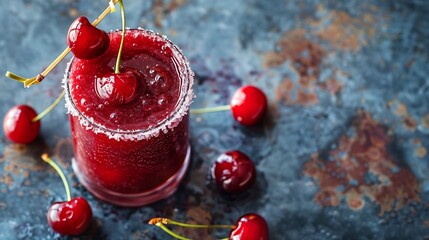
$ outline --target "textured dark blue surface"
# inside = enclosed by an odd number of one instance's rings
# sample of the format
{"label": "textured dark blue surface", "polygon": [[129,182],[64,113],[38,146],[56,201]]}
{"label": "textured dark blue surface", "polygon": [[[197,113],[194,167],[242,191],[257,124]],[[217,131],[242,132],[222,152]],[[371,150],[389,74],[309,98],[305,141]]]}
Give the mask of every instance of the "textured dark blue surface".
{"label": "textured dark blue surface", "polygon": [[[91,201],[95,217],[91,229],[76,239],[170,239],[159,228],[145,224],[149,218],[161,216],[189,222],[225,224],[234,223],[238,217],[247,212],[257,212],[266,218],[270,227],[270,239],[429,239],[429,181],[428,177],[429,117],[429,6],[427,1],[321,1],[251,0],[247,1],[157,0],[148,1],[125,0],[129,27],[144,27],[164,34],[181,47],[197,76],[195,107],[225,105],[236,88],[247,83],[255,84],[266,92],[270,102],[270,112],[262,126],[247,128],[239,126],[227,112],[191,117],[192,164],[188,177],[174,196],[146,207],[138,208],[118,208],[94,199],[74,178],[69,161],[72,155],[68,117],[63,107],[58,107],[42,121],[41,137],[34,143],[26,146],[11,143],[2,135],[0,142],[0,239],[56,239],[60,237],[48,227],[45,215],[51,202],[65,199],[64,191],[59,177],[38,158],[42,152],[48,152],[62,165],[73,184],[72,192],[74,196],[82,195]],[[63,50],[68,26],[77,16],[86,15],[93,20],[107,5],[107,1],[35,0],[0,1],[0,20],[2,28],[0,39],[0,73],[9,70],[25,76],[35,76]],[[255,161],[258,173],[256,186],[241,196],[229,196],[219,193],[209,182],[207,176],[211,162],[223,151],[239,148]],[[3,77],[0,82],[0,117],[15,104],[30,104],[40,111],[50,104],[61,91],[60,81],[66,65],[65,60],[40,84],[24,90],[20,84]],[[210,232],[203,230],[177,230],[183,234],[196,239],[214,239],[228,236],[228,232]],[[99,27],[106,30],[120,28],[119,13],[107,17]]]}

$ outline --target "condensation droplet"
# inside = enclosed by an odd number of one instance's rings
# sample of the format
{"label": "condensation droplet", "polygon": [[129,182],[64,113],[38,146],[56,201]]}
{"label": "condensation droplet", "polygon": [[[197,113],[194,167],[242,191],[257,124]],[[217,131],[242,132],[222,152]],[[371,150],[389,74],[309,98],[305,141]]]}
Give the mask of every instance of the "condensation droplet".
{"label": "condensation droplet", "polygon": [[114,112],[110,114],[110,118],[113,119],[117,118],[117,113]]}

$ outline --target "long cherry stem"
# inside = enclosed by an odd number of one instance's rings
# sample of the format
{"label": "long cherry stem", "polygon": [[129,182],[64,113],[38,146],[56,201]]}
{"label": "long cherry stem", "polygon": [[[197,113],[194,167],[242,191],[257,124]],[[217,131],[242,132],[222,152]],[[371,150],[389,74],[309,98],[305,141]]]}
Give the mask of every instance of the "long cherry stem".
{"label": "long cherry stem", "polygon": [[230,110],[231,109],[230,105],[225,105],[223,106],[212,107],[206,108],[196,109],[192,109],[189,111],[193,114],[199,114],[215,112],[222,111]]}
{"label": "long cherry stem", "polygon": [[[182,240],[191,240],[191,239],[181,236],[167,228],[165,225],[174,225],[182,227],[193,228],[206,228],[204,229],[213,228],[224,228],[233,229],[236,227],[233,225],[209,225],[191,224],[179,222],[165,218],[151,218],[148,223],[152,225],[155,225],[159,227],[167,233],[177,239]],[[219,239],[222,240],[228,240],[228,238],[223,238],[225,239]]]}
{"label": "long cherry stem", "polygon": [[[64,59],[71,50],[68,46],[46,69],[41,73],[34,77],[30,78],[25,78],[18,75],[12,72],[8,71],[6,72],[5,76],[10,78],[19,82],[22,82],[26,88],[27,88],[34,84],[38,84],[42,82],[45,77]],[[108,14],[114,11],[114,5],[119,1],[121,0],[111,0],[110,6],[106,8],[100,16],[96,19],[94,21],[92,24],[93,26],[97,26]]]}
{"label": "long cherry stem", "polygon": [[48,156],[49,155],[45,153],[41,155],[42,160],[49,164],[52,168],[53,167],[60,176],[65,188],[67,196],[67,201],[70,201],[71,199],[70,189],[66,178],[63,172],[59,166]]}
{"label": "long cherry stem", "polygon": [[122,25],[122,34],[121,41],[117,58],[115,69],[115,73],[118,74],[120,71],[120,64],[122,52],[123,46],[124,45],[126,22],[125,9],[122,0],[119,0],[118,2],[120,6],[121,11]]}
{"label": "long cherry stem", "polygon": [[60,101],[61,101],[65,94],[65,90],[62,91],[62,92],[53,103],[49,106],[43,111],[34,118],[33,117],[32,122],[36,122],[38,121],[46,115],[51,111],[53,111],[51,110],[57,106]]}
{"label": "long cherry stem", "polygon": [[194,228],[229,228],[233,229],[236,227],[233,225],[207,225],[195,224],[191,224],[179,222],[166,218],[152,218],[151,220],[150,218],[149,224],[156,225],[157,223],[161,223],[167,225],[174,225],[183,227]]}

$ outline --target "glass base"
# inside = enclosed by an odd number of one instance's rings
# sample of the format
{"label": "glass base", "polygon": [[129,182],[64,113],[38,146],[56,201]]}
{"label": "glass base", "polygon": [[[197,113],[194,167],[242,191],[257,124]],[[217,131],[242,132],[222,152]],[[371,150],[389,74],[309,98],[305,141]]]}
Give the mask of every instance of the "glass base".
{"label": "glass base", "polygon": [[114,192],[103,188],[98,186],[93,186],[81,173],[78,167],[74,158],[72,158],[72,164],[73,170],[78,179],[83,186],[96,197],[102,200],[110,203],[115,205],[127,207],[134,207],[143,206],[166,198],[174,194],[178,187],[181,182],[185,176],[190,163],[190,147],[188,147],[187,153],[184,161],[182,166],[177,173],[169,178],[166,182],[159,186],[143,193],[133,194],[127,194]]}

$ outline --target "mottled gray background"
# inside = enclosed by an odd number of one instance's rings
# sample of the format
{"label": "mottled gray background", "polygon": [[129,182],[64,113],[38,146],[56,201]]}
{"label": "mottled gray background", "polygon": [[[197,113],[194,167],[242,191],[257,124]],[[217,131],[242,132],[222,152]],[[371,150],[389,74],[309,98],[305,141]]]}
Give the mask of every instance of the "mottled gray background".
{"label": "mottled gray background", "polygon": [[[118,208],[94,199],[74,178],[69,161],[72,155],[68,118],[62,104],[42,120],[41,136],[35,143],[25,146],[10,143],[2,134],[0,141],[0,239],[57,239],[61,237],[49,228],[45,216],[50,203],[66,198],[58,175],[37,157],[43,152],[49,152],[63,167],[73,185],[72,194],[86,196],[93,208],[95,220],[90,229],[81,236],[66,239],[170,239],[160,229],[146,224],[147,220],[158,215],[188,222],[233,224],[240,215],[255,211],[267,219],[270,229],[270,239],[429,239],[429,181],[428,177],[429,117],[429,2],[422,0],[407,1],[251,0],[246,1],[160,0],[125,0],[129,27],[144,27],[165,34],[182,48],[196,74],[195,90],[198,96],[192,107],[215,106],[228,103],[230,96],[239,86],[249,83],[259,86],[266,92],[270,102],[270,111],[264,123],[257,127],[245,128],[238,125],[228,112],[191,117],[192,165],[188,176],[176,194],[168,199],[143,208]],[[0,0],[0,73],[10,70],[24,76],[35,76],[65,48],[68,25],[78,16],[85,15],[93,20],[108,5],[105,0]],[[227,196],[214,188],[207,177],[211,163],[222,151],[239,149],[249,155],[256,163],[258,175],[257,185],[242,195]],[[0,117],[15,104],[30,104],[40,112],[61,93],[60,81],[66,64],[65,60],[39,85],[24,90],[22,85],[2,76],[0,83]],[[228,236],[228,232],[177,229],[179,233],[197,239],[214,239]],[[120,17],[118,13],[107,17],[99,27],[105,30],[120,28]]]}

